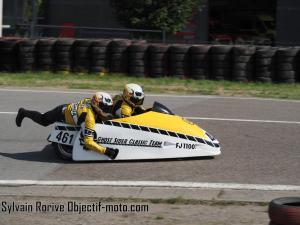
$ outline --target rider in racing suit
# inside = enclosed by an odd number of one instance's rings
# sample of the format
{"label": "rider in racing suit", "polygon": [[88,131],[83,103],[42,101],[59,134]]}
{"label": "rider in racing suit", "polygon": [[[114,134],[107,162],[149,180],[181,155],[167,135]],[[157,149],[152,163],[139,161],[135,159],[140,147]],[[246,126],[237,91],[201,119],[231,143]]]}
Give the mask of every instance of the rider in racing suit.
{"label": "rider in racing suit", "polygon": [[23,119],[26,117],[43,126],[47,126],[56,122],[64,122],[73,125],[81,126],[85,121],[84,134],[83,132],[85,148],[89,150],[93,150],[106,155],[112,159],[115,159],[118,154],[119,150],[102,146],[98,144],[94,141],[95,123],[99,120],[106,120],[111,118],[111,114],[110,114],[113,103],[110,95],[106,93],[102,92],[98,92],[93,95],[92,99],[90,98],[86,98],[76,103],[67,104],[58,106],[52,110],[42,114],[40,112],[27,110],[23,108],[19,108],[18,114],[16,118],[16,125],[20,127]]}
{"label": "rider in racing suit", "polygon": [[127,117],[135,115],[142,113],[146,111],[144,107],[142,106],[144,101],[144,93],[142,88],[138,84],[134,84],[132,83],[130,84],[126,84],[124,88],[123,93],[122,95],[117,95],[113,97],[113,102],[114,102],[112,111],[114,115],[115,116],[120,118],[121,117]]}

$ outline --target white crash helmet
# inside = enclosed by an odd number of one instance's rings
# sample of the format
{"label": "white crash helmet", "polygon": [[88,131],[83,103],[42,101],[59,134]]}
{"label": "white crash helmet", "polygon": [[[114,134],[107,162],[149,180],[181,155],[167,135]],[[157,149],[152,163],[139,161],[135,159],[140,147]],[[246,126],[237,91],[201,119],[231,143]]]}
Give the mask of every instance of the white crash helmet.
{"label": "white crash helmet", "polygon": [[131,84],[126,84],[124,88],[123,94],[123,98],[130,106],[134,107],[134,108],[142,105],[144,101],[144,94],[143,90],[141,86],[137,84],[129,83]]}
{"label": "white crash helmet", "polygon": [[97,114],[103,119],[104,119],[108,118],[111,114],[113,103],[112,96],[111,98],[110,94],[103,92],[96,92],[93,96],[91,101],[92,105],[92,107]]}

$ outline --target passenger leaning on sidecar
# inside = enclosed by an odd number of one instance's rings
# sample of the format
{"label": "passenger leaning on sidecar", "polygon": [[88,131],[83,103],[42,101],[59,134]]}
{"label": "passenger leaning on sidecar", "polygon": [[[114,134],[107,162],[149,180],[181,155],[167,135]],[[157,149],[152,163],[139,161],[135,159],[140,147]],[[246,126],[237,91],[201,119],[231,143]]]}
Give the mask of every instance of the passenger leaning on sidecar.
{"label": "passenger leaning on sidecar", "polygon": [[95,131],[95,126],[96,120],[104,120],[111,119],[111,111],[113,103],[111,96],[107,93],[101,92],[96,92],[92,98],[86,98],[76,103],[66,104],[58,106],[52,110],[42,114],[40,112],[27,110],[23,108],[19,109],[16,119],[16,125],[20,127],[23,119],[26,117],[43,126],[47,126],[56,122],[64,122],[73,125],[81,126],[85,121],[84,134],[84,142],[87,149],[95,151],[106,155],[112,159],[115,159],[118,154],[119,150],[102,146],[96,143],[93,138],[93,135]]}
{"label": "passenger leaning on sidecar", "polygon": [[113,102],[114,102],[112,111],[114,116],[120,118],[132,116],[140,114],[146,111],[147,110],[143,107],[144,97],[144,93],[142,87],[137,84],[130,83],[132,84],[126,84],[123,91],[123,94],[117,95],[113,97]]}

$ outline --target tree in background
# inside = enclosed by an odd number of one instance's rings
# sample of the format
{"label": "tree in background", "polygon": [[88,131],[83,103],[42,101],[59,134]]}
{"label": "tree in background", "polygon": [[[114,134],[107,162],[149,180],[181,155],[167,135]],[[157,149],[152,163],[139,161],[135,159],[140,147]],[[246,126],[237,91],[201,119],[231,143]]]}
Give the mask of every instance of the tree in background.
{"label": "tree in background", "polygon": [[156,29],[163,30],[169,33],[175,33],[183,28],[186,24],[188,20],[192,15],[193,10],[200,5],[202,0],[111,0],[112,4],[116,14],[119,20],[124,26],[132,28],[143,29]]}

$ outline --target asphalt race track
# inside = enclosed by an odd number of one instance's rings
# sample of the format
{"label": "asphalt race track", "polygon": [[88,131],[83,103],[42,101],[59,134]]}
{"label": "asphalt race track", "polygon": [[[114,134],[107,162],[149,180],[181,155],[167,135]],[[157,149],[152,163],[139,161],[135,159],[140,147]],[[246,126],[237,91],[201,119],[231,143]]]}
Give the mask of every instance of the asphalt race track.
{"label": "asphalt race track", "polygon": [[275,100],[248,98],[232,98],[208,96],[180,96],[146,95],[145,105],[149,105],[156,100],[166,105],[177,114],[188,117],[219,139],[222,149],[222,154],[212,159],[175,160],[170,161],[106,163],[67,163],[57,158],[46,139],[52,127],[40,127],[28,119],[24,120],[21,128],[15,127],[15,118],[17,110],[21,106],[30,109],[39,110],[43,112],[60,104],[79,100],[84,97],[89,96],[88,91],[59,91],[35,89],[36,91],[1,88],[0,93],[0,180],[28,179],[33,180],[103,180],[176,181],[228,183],[300,185],[300,101]]}

